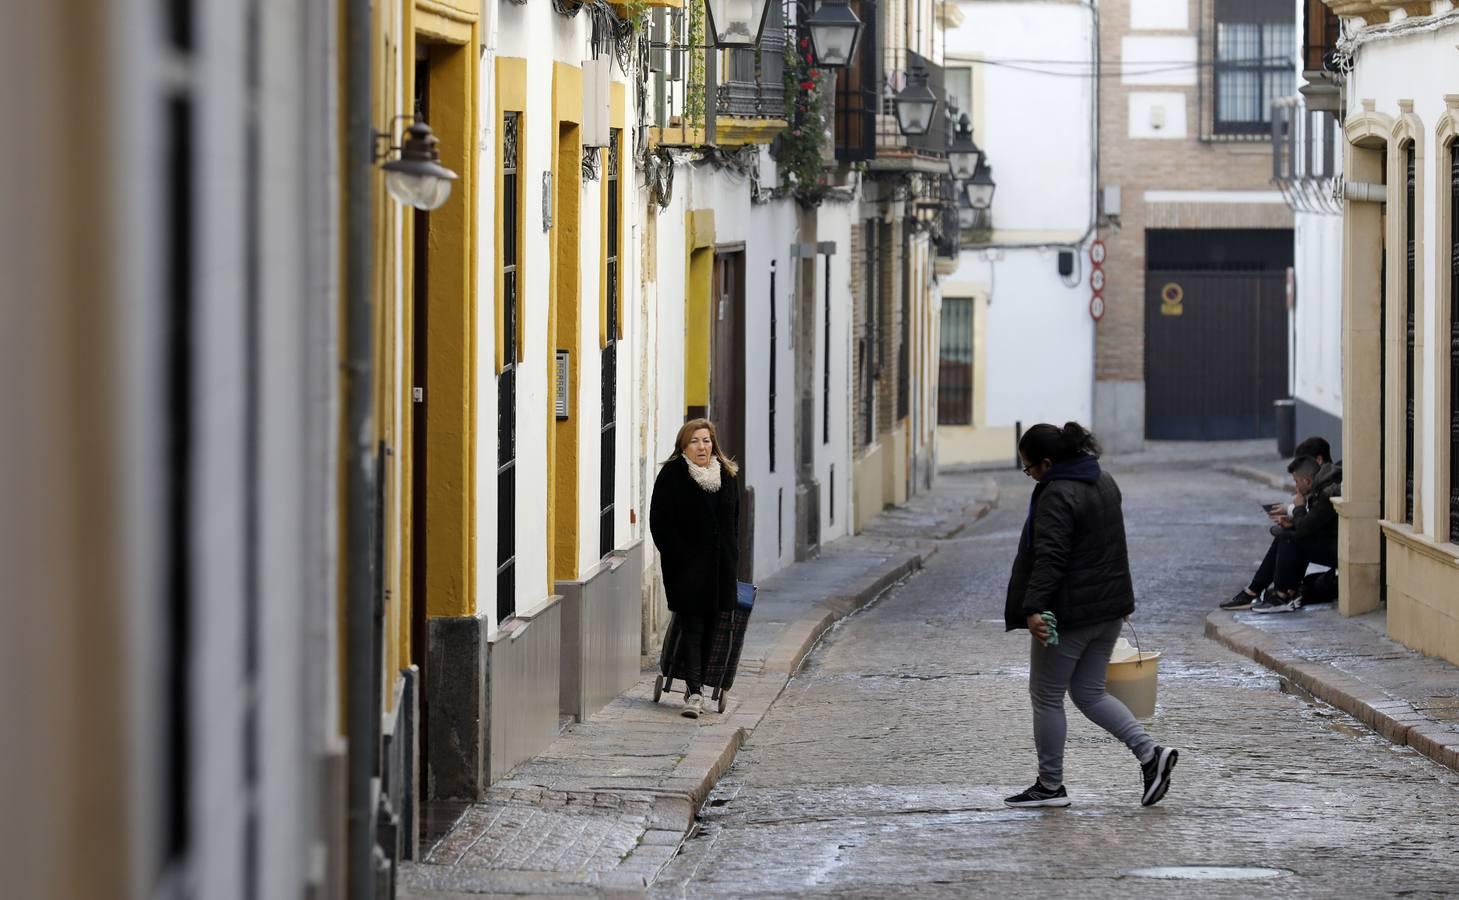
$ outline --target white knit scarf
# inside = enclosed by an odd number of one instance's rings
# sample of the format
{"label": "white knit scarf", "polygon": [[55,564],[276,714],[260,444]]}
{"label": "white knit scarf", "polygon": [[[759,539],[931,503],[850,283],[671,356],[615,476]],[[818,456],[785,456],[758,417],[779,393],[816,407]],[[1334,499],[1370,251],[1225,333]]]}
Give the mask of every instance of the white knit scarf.
{"label": "white knit scarf", "polygon": [[711,462],[709,466],[701,467],[694,463],[686,456],[684,458],[691,476],[700,487],[707,492],[714,493],[720,489],[722,478],[722,467],[718,457],[711,457]]}

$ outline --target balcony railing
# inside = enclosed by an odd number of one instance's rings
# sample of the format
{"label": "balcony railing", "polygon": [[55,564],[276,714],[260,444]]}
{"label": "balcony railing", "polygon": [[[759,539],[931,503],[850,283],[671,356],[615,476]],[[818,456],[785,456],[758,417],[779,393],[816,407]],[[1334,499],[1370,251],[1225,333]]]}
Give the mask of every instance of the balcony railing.
{"label": "balcony railing", "polygon": [[716,112],[719,117],[785,119],[787,115],[784,79],[787,32],[783,7],[777,2],[771,4],[758,48],[725,51],[720,58],[724,67],[716,93]]}

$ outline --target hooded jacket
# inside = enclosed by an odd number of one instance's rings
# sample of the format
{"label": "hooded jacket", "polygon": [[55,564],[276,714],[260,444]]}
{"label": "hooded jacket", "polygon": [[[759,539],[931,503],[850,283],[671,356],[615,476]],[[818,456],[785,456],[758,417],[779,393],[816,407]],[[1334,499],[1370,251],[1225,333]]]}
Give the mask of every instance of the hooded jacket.
{"label": "hooded jacket", "polygon": [[1082,456],[1055,464],[1034,489],[1007,591],[1005,622],[1008,630],[1026,628],[1029,615],[1050,611],[1056,615],[1059,630],[1064,631],[1122,618],[1135,610],[1119,487],[1111,476],[1101,470],[1096,457]]}
{"label": "hooded jacket", "polygon": [[700,487],[689,472],[685,458],[678,455],[663,465],[656,479],[651,500],[649,523],[653,540],[659,551],[667,603],[671,612],[689,615],[708,615],[735,608],[739,554],[739,478],[723,469],[719,491],[711,493]]}
{"label": "hooded jacket", "polygon": [[1339,462],[1324,464],[1315,475],[1304,506],[1293,509],[1293,531],[1296,537],[1303,540],[1319,540],[1336,542],[1338,534],[1338,521],[1333,498],[1340,494],[1342,485],[1342,468]]}

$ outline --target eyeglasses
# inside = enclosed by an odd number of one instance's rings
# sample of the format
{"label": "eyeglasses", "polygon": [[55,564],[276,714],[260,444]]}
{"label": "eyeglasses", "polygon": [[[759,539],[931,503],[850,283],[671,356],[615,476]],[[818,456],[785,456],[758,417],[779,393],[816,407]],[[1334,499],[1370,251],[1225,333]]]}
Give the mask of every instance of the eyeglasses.
{"label": "eyeglasses", "polygon": [[1028,475],[1030,474],[1030,470],[1037,467],[1040,463],[1035,463],[1021,467],[1023,474]]}

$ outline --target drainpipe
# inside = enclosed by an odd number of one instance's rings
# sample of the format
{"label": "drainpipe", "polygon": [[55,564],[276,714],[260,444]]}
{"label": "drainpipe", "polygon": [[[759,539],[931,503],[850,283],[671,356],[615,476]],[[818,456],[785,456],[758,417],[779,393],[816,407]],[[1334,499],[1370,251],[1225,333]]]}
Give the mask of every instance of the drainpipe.
{"label": "drainpipe", "polygon": [[353,900],[372,900],[375,893],[374,779],[377,769],[375,682],[380,676],[373,668],[374,570],[373,509],[376,481],[373,420],[372,197],[374,139],[372,117],[372,0],[346,0],[346,143],[344,188],[346,192],[344,341],[346,357],[342,381],[345,392],[345,432],[342,443],[345,486],[344,554],[347,772],[347,815],[346,866],[347,894]]}

